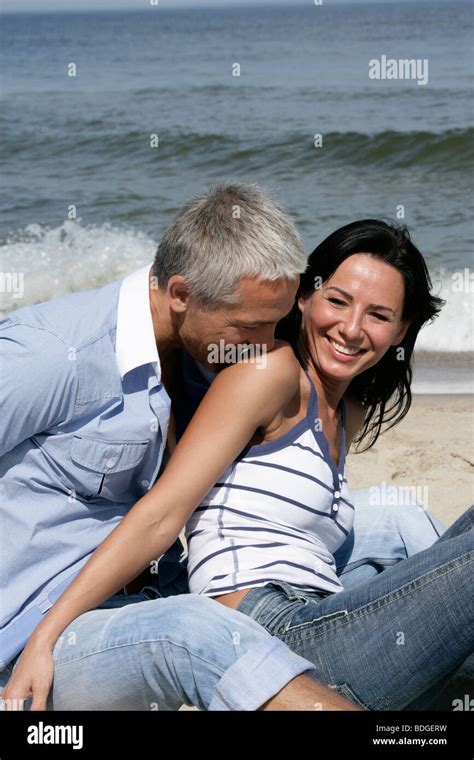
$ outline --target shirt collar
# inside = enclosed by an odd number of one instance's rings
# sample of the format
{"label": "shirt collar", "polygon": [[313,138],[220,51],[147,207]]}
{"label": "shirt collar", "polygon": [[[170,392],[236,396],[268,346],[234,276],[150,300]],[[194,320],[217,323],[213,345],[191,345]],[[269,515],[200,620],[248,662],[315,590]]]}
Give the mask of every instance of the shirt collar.
{"label": "shirt collar", "polygon": [[120,290],[118,304],[116,342],[116,360],[122,380],[127,372],[145,364],[153,364],[158,380],[161,376],[161,367],[154,332],[149,297],[149,279],[151,264],[150,264],[124,278]]}

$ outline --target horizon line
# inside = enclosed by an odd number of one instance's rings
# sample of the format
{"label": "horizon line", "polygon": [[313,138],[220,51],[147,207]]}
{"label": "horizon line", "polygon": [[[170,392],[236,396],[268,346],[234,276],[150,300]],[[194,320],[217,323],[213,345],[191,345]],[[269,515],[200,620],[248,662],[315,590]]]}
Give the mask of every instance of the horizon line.
{"label": "horizon line", "polygon": [[[269,0],[264,0],[243,4],[236,0],[231,0],[224,5],[217,5],[213,4],[207,5],[185,4],[178,7],[155,6],[151,5],[139,8],[132,6],[100,8],[89,7],[78,8],[70,7],[37,9],[33,8],[17,9],[5,9],[0,6],[0,15],[31,15],[52,14],[111,13],[131,12],[140,13],[145,13],[152,9],[159,8],[160,11],[218,10],[238,9],[249,10],[256,8],[286,8],[298,6],[303,7],[311,7],[306,0],[286,0],[282,2]],[[347,5],[374,5],[401,4],[399,0],[333,0],[334,5],[342,6]],[[401,0],[403,4],[445,5],[445,0]],[[450,0],[452,4],[459,4],[470,5],[472,0]]]}

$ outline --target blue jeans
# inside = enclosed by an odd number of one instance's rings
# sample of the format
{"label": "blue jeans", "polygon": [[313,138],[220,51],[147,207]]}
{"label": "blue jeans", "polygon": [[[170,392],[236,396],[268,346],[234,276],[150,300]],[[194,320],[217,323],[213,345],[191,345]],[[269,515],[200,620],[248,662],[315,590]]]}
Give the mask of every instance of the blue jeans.
{"label": "blue jeans", "polygon": [[421,504],[407,497],[407,492],[402,489],[392,489],[395,505],[374,501],[373,495],[381,492],[382,488],[365,488],[352,491],[352,498],[355,509],[353,529],[345,541],[334,555],[337,575],[345,589],[374,577],[384,570],[413,555],[431,546],[446,530],[445,526]]}
{"label": "blue jeans", "polygon": [[[205,710],[255,710],[275,694],[289,681],[302,672],[314,675],[312,663],[296,656],[284,644],[247,616],[203,597],[187,594],[186,562],[182,561],[140,592],[131,596],[114,595],[98,609],[83,614],[68,627],[54,648],[55,677],[47,709],[64,710],[176,710],[183,704],[193,704]],[[397,507],[370,503],[368,488],[353,492],[355,507],[354,529],[336,556],[338,572],[345,587],[356,585],[430,545],[442,534],[444,527],[419,505]],[[16,662],[17,657],[0,675],[0,691],[8,680]]]}
{"label": "blue jeans", "polygon": [[474,650],[474,507],[471,507],[430,547],[388,567],[368,580],[351,585],[340,592],[328,595],[324,592],[304,592],[286,583],[276,582],[251,590],[237,608],[259,623],[289,646],[292,650],[315,664],[316,678],[369,710],[422,709],[429,706],[439,690]]}
{"label": "blue jeans", "polygon": [[[179,555],[175,553],[175,561],[167,561],[152,585],[144,587],[139,593],[126,596],[116,594],[95,609],[81,615],[66,628],[53,650],[55,665],[54,680],[47,704],[47,710],[103,710],[164,711],[177,710],[185,703],[208,711],[257,710],[302,672],[312,675],[313,665],[292,652],[285,645],[247,617],[204,597],[188,593],[186,563],[177,561]],[[0,675],[0,695],[18,660],[19,654]],[[26,700],[25,709],[31,707],[31,700]]]}

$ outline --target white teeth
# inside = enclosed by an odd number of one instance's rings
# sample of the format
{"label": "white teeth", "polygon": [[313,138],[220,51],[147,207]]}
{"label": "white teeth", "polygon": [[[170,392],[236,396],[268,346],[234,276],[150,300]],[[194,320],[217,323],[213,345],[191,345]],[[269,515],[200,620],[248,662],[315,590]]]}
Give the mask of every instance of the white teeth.
{"label": "white teeth", "polygon": [[341,345],[331,339],[329,339],[330,343],[334,346],[336,350],[344,354],[350,355],[354,355],[359,353],[361,349],[357,348],[353,348]]}

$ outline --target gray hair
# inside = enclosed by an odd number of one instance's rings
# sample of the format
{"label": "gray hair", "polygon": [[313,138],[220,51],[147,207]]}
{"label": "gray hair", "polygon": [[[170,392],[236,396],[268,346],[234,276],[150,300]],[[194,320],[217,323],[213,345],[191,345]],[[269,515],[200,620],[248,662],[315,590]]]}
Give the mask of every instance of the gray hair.
{"label": "gray hair", "polygon": [[306,270],[307,262],[299,235],[291,220],[267,192],[257,185],[224,183],[190,199],[174,217],[158,247],[152,270],[160,287],[165,287],[171,275],[181,275],[186,279],[191,293],[204,308],[213,308],[220,302],[235,303],[239,301],[238,283],[241,278],[254,277],[268,282],[283,278],[293,279]]}

